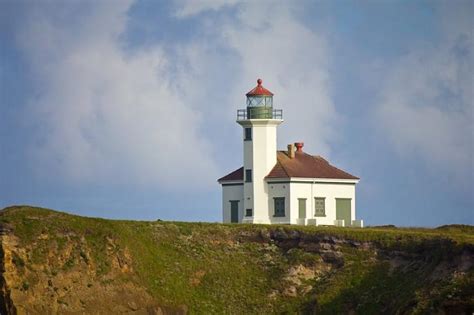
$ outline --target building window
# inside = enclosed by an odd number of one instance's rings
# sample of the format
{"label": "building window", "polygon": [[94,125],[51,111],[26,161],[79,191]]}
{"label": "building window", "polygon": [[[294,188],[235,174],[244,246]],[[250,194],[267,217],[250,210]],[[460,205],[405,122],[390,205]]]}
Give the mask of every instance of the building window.
{"label": "building window", "polygon": [[320,197],[316,197],[315,200],[315,216],[325,216],[325,198]]}
{"label": "building window", "polygon": [[245,181],[248,182],[252,182],[252,171],[251,169],[247,169],[246,171],[245,169]]}
{"label": "building window", "polygon": [[252,140],[252,129],[250,128],[246,128],[244,129],[245,131],[245,139],[243,140],[248,141]]}
{"label": "building window", "polygon": [[276,197],[278,198],[274,198],[274,216],[277,217],[284,217],[285,215],[285,198],[283,197]]}
{"label": "building window", "polygon": [[253,214],[252,209],[246,209],[245,217],[246,216],[247,217],[251,217]]}

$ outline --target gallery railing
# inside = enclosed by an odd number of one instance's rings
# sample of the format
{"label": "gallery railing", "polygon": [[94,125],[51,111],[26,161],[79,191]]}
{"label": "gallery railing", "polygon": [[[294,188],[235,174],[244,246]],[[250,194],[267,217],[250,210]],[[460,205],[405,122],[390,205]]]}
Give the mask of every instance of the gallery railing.
{"label": "gallery railing", "polygon": [[249,107],[245,109],[241,109],[237,110],[237,120],[260,119],[283,119],[282,109],[276,109],[265,107]]}

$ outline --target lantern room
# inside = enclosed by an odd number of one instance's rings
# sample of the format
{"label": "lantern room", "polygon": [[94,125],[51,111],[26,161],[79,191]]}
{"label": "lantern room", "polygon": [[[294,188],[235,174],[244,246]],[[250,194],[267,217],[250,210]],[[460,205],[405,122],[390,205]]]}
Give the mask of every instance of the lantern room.
{"label": "lantern room", "polygon": [[273,96],[274,94],[262,86],[262,79],[257,79],[257,86],[250,91],[246,95],[247,99],[246,103],[248,107],[244,110],[238,110],[238,120],[255,119],[282,119],[282,110],[273,110]]}
{"label": "lantern room", "polygon": [[273,93],[266,89],[262,86],[262,79],[258,79],[257,82],[257,87],[256,87],[246,94],[247,98],[247,107],[272,107],[273,105]]}

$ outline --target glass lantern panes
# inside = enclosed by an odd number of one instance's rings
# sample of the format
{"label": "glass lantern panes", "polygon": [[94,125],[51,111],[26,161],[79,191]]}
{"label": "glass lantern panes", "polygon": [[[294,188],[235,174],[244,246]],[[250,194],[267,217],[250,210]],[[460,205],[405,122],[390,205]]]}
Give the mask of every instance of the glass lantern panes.
{"label": "glass lantern panes", "polygon": [[272,96],[248,96],[247,99],[247,106],[250,107],[273,107]]}
{"label": "glass lantern panes", "polygon": [[273,105],[273,97],[269,96],[271,97],[268,96],[266,97],[265,98],[265,106],[268,107],[272,107]]}

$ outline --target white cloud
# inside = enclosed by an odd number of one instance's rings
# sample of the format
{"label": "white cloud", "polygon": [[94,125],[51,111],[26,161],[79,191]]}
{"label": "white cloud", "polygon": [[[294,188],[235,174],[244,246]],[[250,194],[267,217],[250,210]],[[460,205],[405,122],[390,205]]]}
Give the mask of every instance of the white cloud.
{"label": "white cloud", "polygon": [[[331,99],[328,69],[329,59],[324,34],[313,31],[306,27],[298,17],[297,6],[290,3],[256,2],[241,2],[234,7],[233,14],[228,13],[211,21],[207,21],[207,41],[196,43],[188,51],[200,65],[204,65],[200,71],[206,73],[209,67],[217,61],[223,64],[234,64],[234,73],[226,73],[222,82],[228,93],[223,108],[233,114],[238,107],[244,108],[244,94],[254,86],[258,77],[262,78],[266,87],[275,93],[275,107],[283,109],[285,122],[279,129],[279,146],[285,148],[287,143],[298,141],[305,141],[307,151],[326,155],[330,154],[328,142],[336,134],[333,126],[337,116]],[[224,57],[208,53],[208,49],[197,49],[209,44],[209,38],[222,51],[227,52]],[[191,11],[195,14],[216,8],[215,4],[205,7],[201,2],[199,10]],[[194,1],[181,2],[184,8],[177,8],[179,12],[195,5]],[[206,53],[196,54],[200,51]]]}
{"label": "white cloud", "polygon": [[[305,141],[307,150],[316,154],[330,155],[328,143],[335,132],[332,126],[337,117],[329,94],[327,45],[322,34],[311,31],[301,23],[293,5],[250,2],[241,3],[214,19],[203,19],[193,39],[183,44],[169,42],[167,52],[159,44],[124,52],[120,38],[126,27],[130,2],[118,2],[111,6],[106,2],[48,7],[44,5],[31,8],[29,21],[18,35],[19,41],[32,65],[38,94],[31,100],[27,115],[30,121],[39,124],[35,145],[31,151],[32,164],[49,176],[56,175],[67,180],[155,185],[163,189],[177,190],[182,180],[199,179],[202,183],[197,189],[215,188],[218,164],[232,165],[215,154],[227,155],[222,148],[234,139],[238,146],[240,129],[234,122],[236,109],[245,107],[244,94],[255,85],[257,77],[264,78],[264,85],[275,93],[276,107],[284,109],[285,122],[279,130],[280,147],[292,141]],[[182,19],[210,10],[219,10],[227,6],[222,3],[200,3],[192,1],[178,3],[177,15]]]}
{"label": "white cloud", "polygon": [[217,11],[225,7],[230,7],[234,5],[241,0],[194,0],[190,1],[182,0],[177,0],[176,3],[178,8],[175,13],[177,17],[185,18],[191,16],[207,11]]}
{"label": "white cloud", "polygon": [[429,45],[415,50],[402,58],[388,70],[387,80],[380,94],[381,103],[376,112],[379,125],[388,135],[400,155],[406,158],[419,158],[425,161],[428,166],[438,172],[469,180],[474,170],[473,159],[474,130],[473,119],[473,52],[472,20],[467,14],[454,14],[449,7],[444,13],[454,19],[445,25],[443,38],[438,45]]}
{"label": "white cloud", "polygon": [[32,64],[39,93],[30,103],[27,114],[29,119],[43,127],[36,137],[38,145],[31,149],[33,163],[47,174],[59,174],[69,180],[157,185],[162,189],[176,189],[183,180],[199,179],[201,183],[197,189],[203,189],[214,186],[217,174],[210,143],[199,134],[202,118],[199,112],[188,106],[172,87],[169,58],[159,45],[127,55],[123,52],[119,38],[125,27],[129,3],[114,3],[111,7],[102,2],[86,8],[79,19],[73,17],[80,7],[68,6],[60,9],[43,6],[31,9],[31,19],[19,36],[19,41]]}

